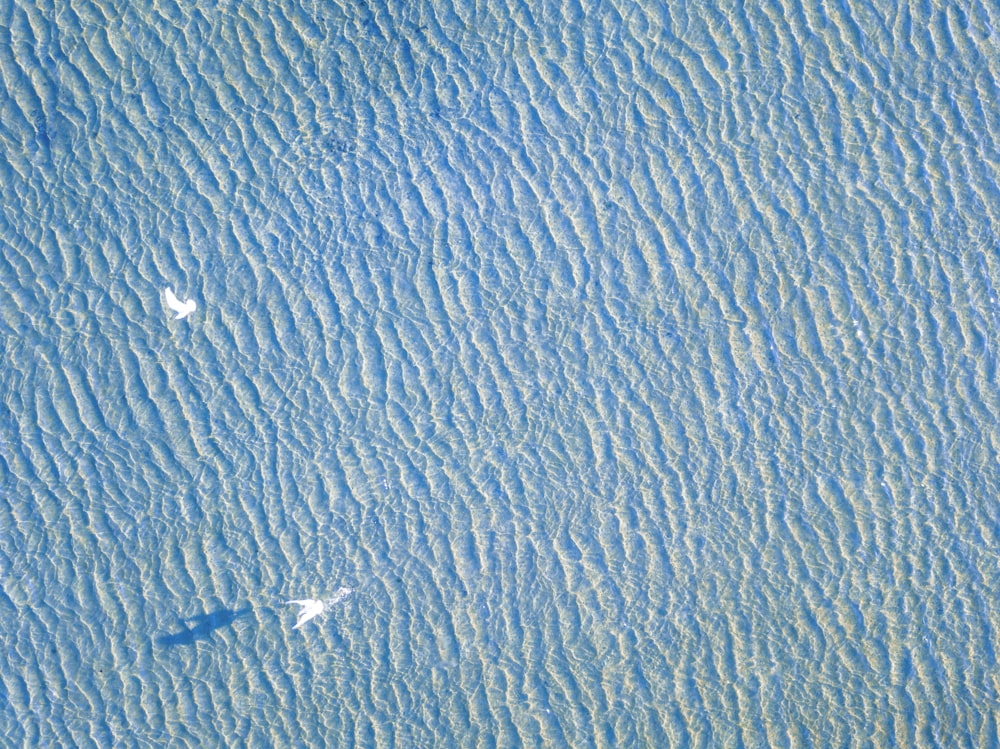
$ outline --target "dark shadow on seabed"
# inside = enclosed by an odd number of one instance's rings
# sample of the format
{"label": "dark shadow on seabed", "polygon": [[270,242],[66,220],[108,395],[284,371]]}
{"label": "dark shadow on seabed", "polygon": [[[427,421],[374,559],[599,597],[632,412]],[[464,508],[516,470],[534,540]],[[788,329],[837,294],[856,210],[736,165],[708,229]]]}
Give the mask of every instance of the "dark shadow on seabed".
{"label": "dark shadow on seabed", "polygon": [[250,614],[250,607],[238,610],[226,609],[219,609],[211,613],[192,616],[182,620],[182,622],[192,622],[191,626],[186,626],[180,631],[156,638],[156,644],[165,647],[171,647],[179,645],[189,645],[200,639],[208,638],[214,630],[229,625],[238,618]]}

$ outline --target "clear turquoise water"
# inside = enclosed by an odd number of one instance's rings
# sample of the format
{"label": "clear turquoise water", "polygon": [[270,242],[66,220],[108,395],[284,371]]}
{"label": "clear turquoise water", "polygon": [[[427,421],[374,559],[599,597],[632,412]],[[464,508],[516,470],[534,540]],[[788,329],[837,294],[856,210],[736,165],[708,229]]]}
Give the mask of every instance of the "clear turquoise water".
{"label": "clear turquoise water", "polygon": [[[997,8],[982,4],[743,4],[285,2],[0,4],[0,641],[0,743],[11,746],[320,746],[983,747],[997,745],[998,560],[997,226],[1000,221]],[[345,585],[355,593],[297,631],[288,598],[326,598]],[[200,306],[187,320],[171,320],[162,295],[168,285]]]}

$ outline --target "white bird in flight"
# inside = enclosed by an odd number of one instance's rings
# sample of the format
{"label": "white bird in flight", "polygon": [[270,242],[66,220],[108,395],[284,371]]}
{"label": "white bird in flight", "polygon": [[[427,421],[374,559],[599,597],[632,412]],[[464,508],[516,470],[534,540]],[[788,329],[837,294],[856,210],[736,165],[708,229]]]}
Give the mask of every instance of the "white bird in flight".
{"label": "white bird in flight", "polygon": [[321,613],[325,608],[325,604],[322,600],[307,599],[303,600],[298,600],[288,601],[287,604],[292,604],[299,605],[301,608],[298,614],[298,618],[293,630],[301,627],[307,622]]}
{"label": "white bird in flight", "polygon": [[294,600],[286,602],[287,605],[297,605],[301,607],[298,613],[298,618],[293,630],[301,627],[307,622],[322,613],[325,609],[338,603],[354,592],[352,588],[342,587],[335,592],[333,597],[325,601],[312,599]]}
{"label": "white bird in flight", "polygon": [[177,313],[175,319],[182,319],[197,309],[195,301],[189,299],[187,302],[181,302],[175,295],[172,288],[168,287],[165,291],[166,301],[169,308]]}

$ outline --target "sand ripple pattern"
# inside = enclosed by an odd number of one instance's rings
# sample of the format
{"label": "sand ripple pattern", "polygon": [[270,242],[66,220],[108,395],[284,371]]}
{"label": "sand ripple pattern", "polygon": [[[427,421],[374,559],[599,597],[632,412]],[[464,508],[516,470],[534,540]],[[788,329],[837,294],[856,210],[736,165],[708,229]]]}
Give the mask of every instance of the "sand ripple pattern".
{"label": "sand ripple pattern", "polygon": [[[1000,509],[997,367],[1000,204],[997,7],[984,3],[678,3],[352,0],[194,3],[0,0],[0,742],[6,746],[984,747],[997,742]],[[295,633],[288,598],[326,598],[343,585],[355,593]],[[167,285],[199,306],[186,321],[169,320],[161,296]]]}

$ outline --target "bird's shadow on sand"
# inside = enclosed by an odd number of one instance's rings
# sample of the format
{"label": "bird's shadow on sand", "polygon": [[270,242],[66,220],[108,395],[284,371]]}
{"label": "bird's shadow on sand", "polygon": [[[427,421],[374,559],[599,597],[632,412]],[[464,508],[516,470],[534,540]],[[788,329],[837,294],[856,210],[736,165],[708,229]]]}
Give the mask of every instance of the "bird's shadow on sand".
{"label": "bird's shadow on sand", "polygon": [[198,640],[208,638],[215,630],[230,625],[238,618],[249,614],[252,610],[248,607],[238,610],[221,608],[209,613],[196,615],[181,620],[181,629],[176,632],[156,638],[155,643],[162,647],[170,647],[192,644]]}

